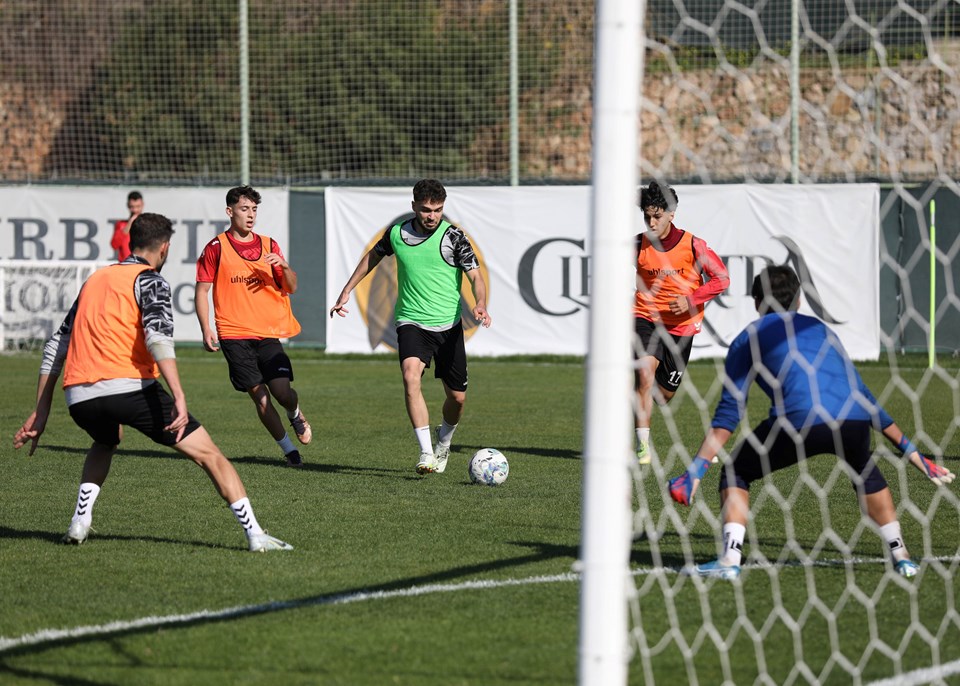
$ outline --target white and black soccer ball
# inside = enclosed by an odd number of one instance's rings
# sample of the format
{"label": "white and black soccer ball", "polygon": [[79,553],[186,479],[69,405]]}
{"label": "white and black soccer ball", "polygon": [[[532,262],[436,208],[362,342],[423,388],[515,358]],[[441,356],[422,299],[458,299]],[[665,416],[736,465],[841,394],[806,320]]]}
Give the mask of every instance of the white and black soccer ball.
{"label": "white and black soccer ball", "polygon": [[509,472],[509,465],[506,457],[498,450],[491,448],[482,448],[473,455],[468,464],[469,477],[473,483],[494,486],[501,484],[506,480]]}

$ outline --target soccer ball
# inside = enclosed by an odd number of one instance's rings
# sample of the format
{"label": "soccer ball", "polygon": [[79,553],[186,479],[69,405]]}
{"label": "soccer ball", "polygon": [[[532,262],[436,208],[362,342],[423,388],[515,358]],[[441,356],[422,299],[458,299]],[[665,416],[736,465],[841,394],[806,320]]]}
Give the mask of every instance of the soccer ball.
{"label": "soccer ball", "polygon": [[468,463],[468,471],[470,478],[473,483],[495,486],[503,483],[508,476],[509,468],[507,458],[498,450],[491,448],[483,448],[475,453]]}

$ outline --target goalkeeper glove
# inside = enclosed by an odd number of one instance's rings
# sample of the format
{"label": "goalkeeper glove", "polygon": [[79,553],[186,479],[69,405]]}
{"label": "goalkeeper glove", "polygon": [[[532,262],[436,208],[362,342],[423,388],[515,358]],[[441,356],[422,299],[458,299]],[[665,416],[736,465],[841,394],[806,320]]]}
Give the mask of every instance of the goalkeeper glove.
{"label": "goalkeeper glove", "polygon": [[689,506],[692,502],[694,494],[698,484],[710,467],[711,461],[698,456],[692,462],[687,470],[681,475],[670,480],[669,483],[669,491],[672,499],[681,504]]}
{"label": "goalkeeper glove", "polygon": [[909,438],[904,433],[899,442],[898,447],[904,456],[908,458],[911,463],[924,473],[925,476],[937,485],[946,485],[950,483],[954,480],[955,476],[950,470],[937,464],[932,460],[922,454]]}

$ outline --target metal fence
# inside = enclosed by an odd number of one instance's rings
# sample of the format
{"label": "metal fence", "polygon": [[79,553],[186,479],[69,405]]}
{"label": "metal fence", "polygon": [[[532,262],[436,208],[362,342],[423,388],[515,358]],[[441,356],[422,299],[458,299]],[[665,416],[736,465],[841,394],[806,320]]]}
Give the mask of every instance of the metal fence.
{"label": "metal fence", "polygon": [[[0,182],[155,183],[227,184],[248,177],[257,184],[307,185],[404,180],[428,174],[459,182],[583,182],[590,179],[594,2],[587,0],[211,0],[207,2],[126,0],[9,0],[0,5]],[[884,180],[893,182],[955,178],[960,170],[960,48],[956,43],[960,5],[956,0],[823,2],[776,0],[761,2],[649,0],[641,123],[643,172],[691,182]]]}

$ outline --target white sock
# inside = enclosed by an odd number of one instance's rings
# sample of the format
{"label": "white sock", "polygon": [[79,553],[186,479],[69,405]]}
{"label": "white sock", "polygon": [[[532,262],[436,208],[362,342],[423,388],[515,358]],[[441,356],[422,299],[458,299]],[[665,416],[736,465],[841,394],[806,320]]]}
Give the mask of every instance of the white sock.
{"label": "white sock", "polygon": [[296,449],[293,443],[288,434],[285,433],[283,438],[276,441],[276,442],[283,452],[284,456],[288,454],[292,451]]}
{"label": "white sock", "polygon": [[909,559],[909,555],[902,539],[901,527],[898,521],[894,521],[880,527],[880,532],[887,543],[894,562],[898,562],[905,559]]}
{"label": "white sock", "polygon": [[263,530],[260,526],[254,514],[248,498],[245,497],[231,504],[230,507],[248,536],[258,534],[262,534]]}
{"label": "white sock", "polygon": [[79,488],[76,506],[72,521],[79,521],[87,527],[91,526],[92,520],[92,509],[100,491],[100,486],[91,482],[83,482]]}
{"label": "white sock", "polygon": [[452,440],[453,435],[457,428],[458,424],[449,425],[445,420],[443,420],[438,433],[438,443],[445,446],[449,446]]}
{"label": "white sock", "polygon": [[742,561],[742,557],[743,545],[746,531],[745,526],[737,523],[725,523],[723,527],[723,553],[720,559],[721,563],[727,565],[740,565]]}
{"label": "white sock", "polygon": [[293,411],[286,410],[287,417],[291,420],[295,419],[298,415],[300,411],[299,403]]}
{"label": "white sock", "polygon": [[433,453],[433,449],[429,424],[428,426],[415,428],[414,432],[420,446],[421,452]]}
{"label": "white sock", "polygon": [[649,439],[650,429],[648,426],[643,428],[636,428],[636,434],[638,446],[644,443],[649,444]]}

